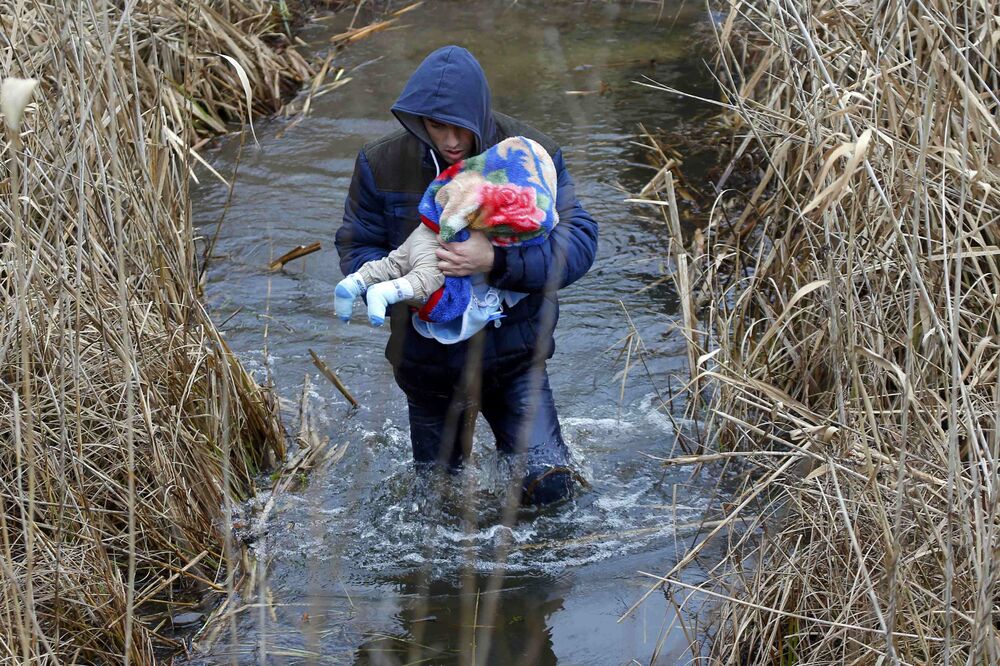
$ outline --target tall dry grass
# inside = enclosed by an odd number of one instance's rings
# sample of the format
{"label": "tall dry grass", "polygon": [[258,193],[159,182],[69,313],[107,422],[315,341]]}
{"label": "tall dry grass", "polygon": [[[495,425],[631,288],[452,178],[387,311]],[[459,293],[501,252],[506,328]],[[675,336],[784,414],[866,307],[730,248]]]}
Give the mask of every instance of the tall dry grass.
{"label": "tall dry grass", "polygon": [[310,73],[307,65],[282,36],[276,4],[262,0],[43,0],[12,0],[0,13],[0,76],[36,77],[41,82],[19,132],[8,130],[0,145],[0,660],[5,663],[153,663],[156,650],[176,646],[168,637],[171,611],[184,608],[186,592],[225,588],[234,550],[225,516],[226,506],[250,489],[252,475],[284,447],[271,398],[240,366],[201,305],[197,259],[187,190],[197,132],[224,131],[226,121],[247,117],[244,81],[252,87],[254,111],[274,110],[288,87]]}
{"label": "tall dry grass", "polygon": [[[698,325],[709,341],[694,351],[699,375],[715,389],[709,414],[717,444],[755,467],[743,494],[727,506],[727,525],[706,536],[730,538],[729,554],[698,593],[724,598],[710,658],[717,663],[1000,663],[1000,505],[1000,125],[1000,4],[993,0],[866,2],[855,0],[730,1],[719,31],[720,67],[729,105],[743,139],[736,156],[755,155],[760,171],[759,187],[741,195],[740,205],[716,208],[692,280],[705,305]],[[697,556],[698,547],[661,579],[685,596],[692,592],[676,573]]]}

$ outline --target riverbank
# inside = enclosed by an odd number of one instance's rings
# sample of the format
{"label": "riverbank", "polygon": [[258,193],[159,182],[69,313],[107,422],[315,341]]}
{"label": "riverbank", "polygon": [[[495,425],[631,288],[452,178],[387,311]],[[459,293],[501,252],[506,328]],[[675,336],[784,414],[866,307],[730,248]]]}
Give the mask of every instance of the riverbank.
{"label": "riverbank", "polygon": [[[996,559],[1000,538],[997,488],[1000,338],[997,295],[1000,278],[1000,148],[997,2],[934,2],[888,10],[882,4],[812,0],[770,3],[731,1],[716,28],[722,49],[719,70],[738,135],[736,158],[755,161],[760,179],[733,215],[722,206],[692,251],[692,300],[704,305],[694,323],[702,345],[691,351],[704,385],[713,387],[711,429],[718,446],[758,468],[731,505],[727,524],[734,527],[727,559],[703,589],[725,598],[711,652],[717,663],[995,663],[1000,657],[1000,638],[995,627]],[[677,575],[687,558],[665,576],[676,592],[692,594]]]}
{"label": "riverbank", "polygon": [[0,17],[6,44],[0,51],[0,71],[40,81],[20,128],[0,143],[0,288],[5,292],[0,307],[0,457],[0,659],[21,662],[154,663],[156,653],[181,645],[170,638],[174,618],[207,591],[232,589],[232,564],[240,558],[225,516],[231,504],[251,491],[253,476],[284,456],[283,437],[272,396],[245,372],[201,304],[202,275],[191,220],[188,181],[197,156],[190,148],[200,137],[227,130],[227,123],[279,109],[284,95],[312,73],[286,33],[285,19],[269,1],[110,3],[84,2],[17,3]]}

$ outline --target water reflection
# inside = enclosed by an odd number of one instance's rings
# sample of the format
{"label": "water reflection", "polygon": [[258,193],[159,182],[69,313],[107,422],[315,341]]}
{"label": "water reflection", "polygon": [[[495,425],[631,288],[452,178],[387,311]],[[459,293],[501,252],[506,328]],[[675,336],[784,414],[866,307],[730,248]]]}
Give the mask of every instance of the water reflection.
{"label": "water reflection", "polygon": [[526,664],[548,665],[557,663],[549,620],[551,616],[564,608],[564,600],[572,589],[571,576],[504,577],[500,590],[492,594],[498,598],[498,607],[492,619],[486,620],[481,614],[490,599],[483,591],[488,587],[489,577],[467,569],[458,580],[444,579],[433,576],[429,570],[423,569],[399,578],[401,607],[398,617],[399,630],[390,635],[371,636],[358,648],[354,664],[378,666],[403,663]]}

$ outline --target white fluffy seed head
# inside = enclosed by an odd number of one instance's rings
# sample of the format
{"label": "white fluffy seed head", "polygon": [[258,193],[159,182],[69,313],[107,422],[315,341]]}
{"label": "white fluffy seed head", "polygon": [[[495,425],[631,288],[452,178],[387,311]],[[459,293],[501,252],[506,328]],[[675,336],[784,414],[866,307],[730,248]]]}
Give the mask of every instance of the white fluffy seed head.
{"label": "white fluffy seed head", "polygon": [[0,108],[5,118],[6,126],[15,133],[20,131],[20,125],[24,109],[29,102],[38,83],[37,79],[25,79],[10,77],[5,79],[0,87]]}

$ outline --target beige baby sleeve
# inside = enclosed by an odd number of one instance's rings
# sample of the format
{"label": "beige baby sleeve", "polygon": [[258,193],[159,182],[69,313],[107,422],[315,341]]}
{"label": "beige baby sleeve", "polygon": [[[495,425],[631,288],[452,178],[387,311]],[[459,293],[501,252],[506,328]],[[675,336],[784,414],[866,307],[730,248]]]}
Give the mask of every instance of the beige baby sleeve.
{"label": "beige baby sleeve", "polygon": [[360,267],[356,273],[363,281],[367,288],[377,283],[387,281],[401,277],[410,270],[408,240],[403,243],[384,258],[367,262]]}
{"label": "beige baby sleeve", "polygon": [[357,272],[366,286],[403,277],[411,284],[414,294],[413,301],[423,304],[431,294],[444,284],[444,277],[437,267],[438,261],[435,252],[439,245],[437,234],[421,223],[400,246],[383,259],[367,262]]}
{"label": "beige baby sleeve", "polygon": [[403,276],[413,286],[414,300],[422,304],[438,289],[443,285],[445,280],[444,276],[438,268],[438,259],[436,255],[436,251],[440,245],[437,234],[422,223],[408,238],[409,248],[409,254],[408,259],[411,270]]}

